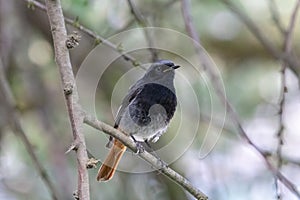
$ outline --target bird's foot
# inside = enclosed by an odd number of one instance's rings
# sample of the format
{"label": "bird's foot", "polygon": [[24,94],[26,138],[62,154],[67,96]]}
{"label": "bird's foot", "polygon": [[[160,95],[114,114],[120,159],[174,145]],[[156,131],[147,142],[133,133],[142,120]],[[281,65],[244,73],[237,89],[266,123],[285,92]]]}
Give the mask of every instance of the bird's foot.
{"label": "bird's foot", "polygon": [[145,147],[143,146],[142,142],[138,141],[135,141],[136,146],[137,150],[138,151],[134,154],[139,154],[144,152],[145,151]]}
{"label": "bird's foot", "polygon": [[106,145],[107,148],[111,148],[113,143],[113,137],[111,136],[110,135],[108,143]]}
{"label": "bird's foot", "polygon": [[136,150],[135,154],[139,154],[144,152],[145,151],[145,147],[143,146],[142,142],[136,140],[132,134],[131,137],[135,143],[136,144],[137,152]]}
{"label": "bird's foot", "polygon": [[168,167],[168,164],[159,158],[158,158],[157,162],[160,167],[160,169]]}

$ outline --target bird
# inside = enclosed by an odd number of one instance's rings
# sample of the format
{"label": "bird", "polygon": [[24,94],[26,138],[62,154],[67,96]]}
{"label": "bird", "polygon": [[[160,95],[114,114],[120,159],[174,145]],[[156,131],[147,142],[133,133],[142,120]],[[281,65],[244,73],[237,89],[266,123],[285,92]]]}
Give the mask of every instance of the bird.
{"label": "bird", "polygon": [[[144,151],[140,144],[144,141],[147,145],[150,142],[157,142],[161,135],[166,132],[168,126],[175,113],[177,103],[177,99],[174,84],[175,70],[180,67],[169,60],[160,60],[151,64],[144,75],[134,84],[129,89],[127,94],[123,99],[120,107],[117,113],[114,127],[126,135],[131,137],[136,142],[138,151]],[[110,137],[107,146],[111,148],[106,158],[99,169],[97,177],[97,181],[109,181],[114,175],[120,160],[126,150],[126,146],[120,141],[114,138]]]}

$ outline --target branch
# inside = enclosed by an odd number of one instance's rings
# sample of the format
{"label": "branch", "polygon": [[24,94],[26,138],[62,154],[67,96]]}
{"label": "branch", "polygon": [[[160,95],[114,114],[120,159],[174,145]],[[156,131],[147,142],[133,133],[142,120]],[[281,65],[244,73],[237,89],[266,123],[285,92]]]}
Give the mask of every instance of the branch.
{"label": "branch", "polygon": [[295,27],[295,23],[297,18],[298,10],[299,12],[300,1],[298,0],[297,0],[296,4],[294,8],[290,19],[290,23],[288,27],[286,32],[286,36],[284,44],[284,51],[288,54],[290,54],[292,50],[292,35]]}
{"label": "branch", "polygon": [[[253,142],[248,136],[243,128],[238,115],[227,99],[224,91],[222,85],[220,78],[216,75],[214,65],[209,60],[209,58],[201,47],[201,42],[200,40],[194,24],[192,20],[190,5],[189,0],[181,0],[182,4],[181,9],[182,7],[182,13],[187,32],[192,39],[194,40],[193,44],[195,48],[196,53],[203,68],[203,69],[210,78],[212,85],[216,91],[216,93],[221,101],[226,107],[226,111],[228,112],[229,116],[235,125],[239,134],[241,138],[257,151],[262,157],[265,161],[267,166],[272,173],[291,191],[300,199],[300,193],[295,185],[290,181],[275,168],[268,159],[268,155],[264,154],[264,152],[256,145]],[[226,2],[228,0],[221,0]]]}
{"label": "branch", "polygon": [[292,164],[297,166],[300,167],[300,160],[295,159],[287,157],[284,157],[283,160],[284,162]]}
{"label": "branch", "polygon": [[[143,12],[143,16],[147,18],[148,16],[152,15],[156,16],[154,15],[160,14],[165,11],[165,10],[170,8],[173,4],[177,2],[177,0],[170,0],[166,2],[160,6],[158,6],[154,9],[156,10],[151,10],[151,14],[150,12],[144,13]],[[115,34],[118,33],[122,32],[130,28],[136,20],[137,19],[133,18],[131,19],[121,28],[115,31]],[[114,35],[113,33],[112,35]]]}
{"label": "branch", "polygon": [[269,9],[271,13],[272,19],[279,32],[283,35],[286,33],[285,29],[280,18],[280,17],[277,4],[276,4],[275,0],[268,0],[269,2]]}
{"label": "branch", "polygon": [[[76,28],[89,36],[94,39],[95,39],[95,42],[97,45],[102,43],[103,44],[109,47],[113,50],[119,53],[125,61],[130,61],[133,66],[136,67],[138,66],[144,69],[145,69],[136,59],[127,53],[124,52],[126,51],[118,46],[120,45],[116,45],[107,40],[103,37],[99,35],[92,30],[83,25],[82,25],[77,21],[79,20],[73,20],[69,18],[65,17],[64,18],[65,22],[70,25]],[[46,11],[46,9],[45,5],[35,0],[23,0],[26,1],[29,5],[29,7],[37,8],[43,11]]]}
{"label": "branch", "polygon": [[[287,63],[283,61],[281,68],[281,88],[279,106],[279,128],[276,135],[277,135],[278,140],[276,153],[277,155],[277,170],[279,171],[281,168],[283,163],[282,154],[282,149],[284,142],[284,129],[285,129],[284,125],[283,116],[284,108],[286,97],[286,95],[285,95],[288,91],[286,83],[286,70],[288,67],[288,63]],[[292,13],[289,25],[286,31],[284,31],[285,35],[285,38],[283,46],[284,51],[286,55],[290,54],[292,50],[292,34],[295,27],[295,24],[300,4],[300,0],[298,0]],[[281,193],[280,191],[277,177],[275,177],[275,185],[277,197],[277,199],[281,199]]]}
{"label": "branch", "polygon": [[[162,161],[146,151],[143,152],[138,154],[139,156],[150,164],[157,170],[162,173],[181,186],[185,189],[197,199],[202,200],[207,200],[208,198],[205,194],[195,187],[185,178],[172,169],[166,165]],[[98,130],[102,131],[107,134],[119,140],[130,149],[134,152],[137,152],[137,150],[135,142],[129,137],[123,134],[123,133],[116,129],[100,121],[99,121],[94,117],[90,115],[86,114],[83,122],[93,127]]]}
{"label": "branch", "polygon": [[46,170],[44,168],[36,155],[33,149],[34,149],[32,145],[27,137],[23,128],[20,121],[19,114],[17,110],[17,105],[10,88],[7,80],[5,76],[4,66],[2,65],[2,61],[0,58],[0,90],[2,93],[3,98],[4,96],[4,103],[5,103],[8,110],[7,114],[8,119],[10,122],[15,134],[20,137],[33,163],[50,193],[51,193],[52,199],[57,200],[58,200],[58,194],[56,191],[54,186],[50,180]]}
{"label": "branch", "polygon": [[55,59],[60,73],[62,84],[63,89],[68,112],[69,118],[71,125],[73,136],[76,149],[78,168],[78,188],[77,192],[80,200],[90,200],[89,187],[89,183],[88,172],[86,166],[88,159],[86,148],[85,140],[82,131],[83,117],[82,113],[81,108],[78,102],[79,99],[77,91],[68,50],[66,46],[67,34],[65,26],[63,14],[60,2],[60,0],[45,0],[47,12],[49,19],[54,44],[55,54]]}
{"label": "branch", "polygon": [[[132,0],[127,0],[130,10],[135,19],[141,27],[145,28],[145,27],[149,26],[146,20],[138,10],[133,3]],[[154,39],[152,33],[151,35],[151,30],[147,29],[143,29],[144,33],[145,36],[148,43],[150,54],[151,52],[152,57],[152,61],[154,62],[158,60],[158,53],[156,49],[154,47],[153,49],[154,43]]]}
{"label": "branch", "polygon": [[235,14],[236,14],[239,19],[246,25],[249,30],[257,39],[262,45],[275,59],[280,60],[284,60],[290,67],[293,72],[299,77],[300,75],[300,63],[295,56],[291,55],[293,54],[285,55],[282,51],[275,47],[271,41],[264,35],[252,20],[235,5],[229,0],[220,0]]}

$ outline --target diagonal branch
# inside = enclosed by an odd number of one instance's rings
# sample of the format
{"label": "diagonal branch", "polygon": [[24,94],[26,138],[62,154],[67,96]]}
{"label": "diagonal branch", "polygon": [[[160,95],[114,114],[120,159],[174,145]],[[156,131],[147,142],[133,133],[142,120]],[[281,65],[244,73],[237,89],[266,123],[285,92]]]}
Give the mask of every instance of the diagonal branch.
{"label": "diagonal branch", "polygon": [[[146,18],[150,16],[150,15],[154,16],[160,13],[165,11],[165,10],[170,8],[173,4],[177,3],[177,0],[170,0],[166,2],[160,6],[157,6],[155,10],[152,10],[154,11],[150,13],[146,12],[148,13],[143,13],[143,17]],[[119,33],[124,31],[130,28],[136,20],[136,18],[134,17],[128,21],[123,27],[115,31],[117,32],[114,33]],[[114,35],[113,33],[112,35]]]}
{"label": "diagonal branch", "polygon": [[[122,56],[124,60],[129,61],[130,61],[133,66],[138,66],[144,69],[138,61],[137,59],[127,53],[124,52],[126,51],[118,46],[120,45],[116,45],[107,40],[103,37],[99,35],[92,30],[83,25],[82,25],[77,21],[79,20],[73,20],[67,17],[64,17],[65,22],[70,25],[76,28],[89,36],[94,39],[96,44],[101,44],[101,43],[109,47],[113,50],[117,52]],[[45,5],[35,0],[23,0],[26,1],[29,5],[29,7],[37,8],[43,11],[46,11],[46,9]]]}
{"label": "diagonal branch", "polygon": [[[130,10],[135,19],[141,27],[145,28],[145,27],[149,26],[145,18],[139,11],[134,4],[132,0],[127,0]],[[143,29],[144,33],[145,36],[148,43],[149,49],[150,52],[152,57],[152,61],[154,62],[158,60],[158,53],[156,49],[152,47],[154,47],[154,38],[151,32],[151,30],[147,29]]]}
{"label": "diagonal branch", "polygon": [[77,91],[73,72],[68,50],[66,46],[67,34],[62,10],[60,0],[46,0],[46,7],[51,29],[54,44],[55,54],[55,59],[59,70],[66,103],[75,145],[76,146],[75,151],[76,149],[78,168],[78,188],[77,192],[80,200],[90,200],[89,187],[89,183],[88,172],[86,166],[88,159],[85,141],[84,136],[82,132],[83,116],[79,102],[78,104],[79,99]]}
{"label": "diagonal branch", "polygon": [[4,97],[4,101],[8,110],[7,114],[8,119],[10,122],[15,134],[19,136],[24,144],[27,151],[37,170],[45,184],[51,194],[53,200],[58,200],[58,194],[45,169],[42,165],[35,153],[33,149],[34,149],[32,145],[27,137],[23,128],[20,121],[19,114],[16,108],[17,108],[16,102],[14,98],[5,75],[4,66],[2,65],[2,61],[0,58],[0,92],[2,92],[2,96]]}
{"label": "diagonal branch", "polygon": [[294,8],[291,16],[289,25],[287,29],[286,34],[284,45],[284,49],[285,53],[290,54],[292,50],[292,38],[293,32],[295,28],[295,25],[299,9],[300,5],[300,1],[298,0],[297,0],[296,4]]}
{"label": "diagonal branch", "polygon": [[272,18],[273,21],[279,32],[283,35],[286,33],[285,29],[280,18],[280,13],[279,15],[278,7],[275,1],[276,0],[268,0],[269,2],[269,8]]}
{"label": "diagonal branch", "polygon": [[[190,193],[196,198],[200,200],[207,200],[208,198],[205,194],[195,187],[185,178],[172,169],[166,165],[162,161],[146,151],[139,153],[140,157],[152,165],[155,169],[159,171],[168,177],[186,190]],[[134,152],[137,152],[136,143],[129,137],[123,134],[123,133],[116,129],[100,121],[99,121],[94,117],[88,114],[86,114],[83,122],[103,132],[118,139],[119,140],[130,149]]]}
{"label": "diagonal branch", "polygon": [[280,60],[284,60],[290,67],[293,72],[299,77],[300,77],[300,63],[298,59],[292,54],[286,55],[280,50],[276,47],[274,45],[260,30],[254,22],[233,3],[229,0],[220,0],[246,25],[249,30],[257,39],[261,44],[275,59]]}
{"label": "diagonal branch", "polygon": [[[291,191],[300,199],[300,193],[295,185],[277,170],[271,163],[268,159],[268,155],[265,154],[263,150],[262,150],[255,144],[253,142],[248,136],[242,126],[240,119],[238,115],[233,108],[227,98],[222,86],[220,78],[216,74],[214,65],[210,62],[208,57],[205,53],[201,46],[201,42],[200,40],[194,24],[192,20],[190,5],[190,0],[181,0],[182,6],[182,13],[187,32],[192,39],[194,40],[193,44],[195,48],[196,53],[203,67],[203,69],[210,78],[212,85],[216,91],[216,93],[222,103],[226,106],[226,110],[233,123],[234,123],[241,138],[251,146],[261,155],[265,162],[268,168],[273,174],[275,176]],[[228,0],[221,0],[224,1]]]}

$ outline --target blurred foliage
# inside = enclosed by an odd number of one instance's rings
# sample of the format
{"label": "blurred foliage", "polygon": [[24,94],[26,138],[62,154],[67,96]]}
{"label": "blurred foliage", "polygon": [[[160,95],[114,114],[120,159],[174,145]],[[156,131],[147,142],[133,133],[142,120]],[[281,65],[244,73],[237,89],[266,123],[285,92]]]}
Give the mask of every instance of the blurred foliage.
{"label": "blurred foliage", "polygon": [[[74,153],[63,154],[72,141],[69,122],[60,85],[60,78],[53,57],[52,39],[46,13],[37,9],[28,9],[25,2],[18,0],[0,0],[0,50],[12,91],[15,95],[27,136],[35,147],[35,151],[46,169],[59,192],[60,199],[71,199],[77,183],[76,160]],[[165,147],[178,136],[181,140],[167,152],[158,152],[166,160],[172,160],[175,154],[181,154],[171,165],[205,193],[213,199],[254,199],[258,200],[275,199],[274,181],[271,173],[266,169],[264,161],[246,144],[241,142],[232,123],[226,118],[225,130],[221,129],[224,109],[218,100],[208,80],[194,78],[198,74],[186,65],[180,72],[190,83],[190,89],[177,77],[176,85],[181,103],[168,131],[153,148],[158,149]],[[280,82],[280,62],[273,59],[240,21],[220,1],[214,0],[198,1],[192,0],[192,14],[203,45],[218,67],[223,79],[228,99],[236,109],[249,136],[257,145],[266,150],[275,151],[277,142],[276,134],[278,127],[278,106]],[[4,107],[0,103],[0,199],[12,200],[17,199],[50,199],[48,192],[33,165],[20,139],[13,134],[8,126]],[[90,177],[91,199],[128,199],[132,200],[143,199],[180,200],[193,198],[178,186],[158,172],[132,174],[119,171],[111,182],[98,184],[95,179],[97,169],[90,169]],[[126,1],[116,0],[61,0],[65,15],[82,23],[103,37],[108,38],[123,31],[139,27],[129,9]],[[95,102],[96,111],[99,119],[113,125],[113,116],[129,86],[136,80],[143,71],[133,72],[133,67],[121,58],[114,62],[106,69],[101,77],[96,91]],[[289,70],[287,74],[288,89],[284,122],[286,127],[283,151],[284,155],[295,160],[300,160],[299,153],[299,125],[300,111],[298,78]],[[186,33],[182,18],[180,1],[172,0],[135,1],[136,7],[152,26],[169,28],[182,33]],[[283,37],[275,26],[268,6],[269,0],[233,1],[253,19],[256,24],[262,31],[277,47],[281,48]],[[79,32],[82,36],[79,46],[70,51],[74,72],[78,71],[85,58],[95,47],[95,41],[83,33]],[[84,127],[88,148],[96,158],[103,159],[106,153],[105,145],[107,136],[88,127]],[[222,131],[221,136],[211,152],[204,158],[199,158],[206,133],[217,134]],[[277,1],[282,24],[286,27],[295,1]],[[283,167],[282,172],[299,187],[300,183],[299,166],[287,163]],[[129,152],[122,161],[121,168],[128,164],[135,170],[143,169],[147,165]],[[194,90],[201,114],[214,118],[213,122],[197,118],[190,103],[193,96],[186,90]],[[293,40],[294,53],[299,55],[300,26],[298,18]],[[145,50],[130,53],[143,63],[150,62],[150,53]],[[192,47],[175,40],[169,46],[180,47],[184,52]],[[282,187],[283,199],[297,199],[286,188]],[[178,58],[171,53],[160,51],[160,57],[173,60]],[[126,50],[126,44],[134,43],[136,38],[126,38],[123,45]],[[162,42],[169,36],[154,38],[157,43]],[[182,123],[185,128],[183,132],[175,132]],[[180,109],[186,106],[191,112],[186,114]],[[95,63],[100,68],[106,67],[101,62]],[[68,25],[69,33],[76,29]]]}

